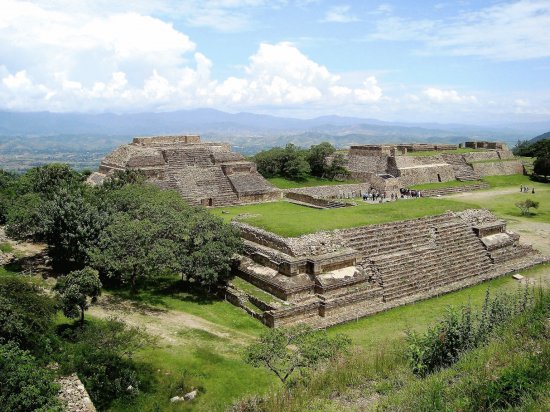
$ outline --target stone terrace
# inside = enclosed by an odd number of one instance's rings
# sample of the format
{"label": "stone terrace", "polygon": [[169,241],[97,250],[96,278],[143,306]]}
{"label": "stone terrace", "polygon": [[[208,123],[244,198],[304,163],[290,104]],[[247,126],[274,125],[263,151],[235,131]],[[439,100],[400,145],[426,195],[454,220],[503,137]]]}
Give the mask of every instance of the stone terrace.
{"label": "stone terrace", "polygon": [[229,145],[221,143],[200,142],[200,136],[191,135],[187,136],[136,137],[131,144],[121,146],[103,159],[98,172],[91,175],[88,181],[91,184],[99,184],[116,170],[142,170],[150,181],[165,189],[177,190],[190,204],[201,204],[205,206],[222,206],[278,199],[282,196],[279,190],[270,185],[257,171],[254,164],[245,160],[243,156],[230,150]]}
{"label": "stone terrace", "polygon": [[358,318],[392,307],[458,289],[506,273],[510,270],[529,266],[546,260],[532,248],[519,243],[519,236],[506,230],[506,225],[486,210],[468,210],[463,212],[451,213],[405,221],[323,232],[294,238],[285,238],[242,223],[234,223],[240,228],[246,247],[236,274],[253,287],[272,296],[277,305],[264,303],[231,285],[227,290],[229,300],[252,311],[251,306],[259,309],[253,314],[269,326],[274,327],[306,322],[318,327],[324,327]]}

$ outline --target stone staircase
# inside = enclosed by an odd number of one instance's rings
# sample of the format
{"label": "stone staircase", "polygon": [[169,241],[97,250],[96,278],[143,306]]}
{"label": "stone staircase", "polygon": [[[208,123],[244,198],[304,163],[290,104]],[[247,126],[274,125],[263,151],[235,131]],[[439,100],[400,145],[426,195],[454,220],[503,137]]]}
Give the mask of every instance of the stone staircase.
{"label": "stone staircase", "polygon": [[491,262],[482,244],[470,228],[458,219],[443,215],[430,218],[429,225],[422,219],[369,228],[359,228],[346,245],[360,250],[364,255],[363,265],[370,265],[384,291],[383,295],[386,302],[412,295],[422,294],[432,289],[485,273],[490,269]]}
{"label": "stone staircase", "polygon": [[444,154],[440,154],[441,158],[447,163],[451,165],[455,173],[456,179],[460,181],[469,181],[480,180],[481,176],[474,172],[473,168],[468,164],[462,155]]}
{"label": "stone staircase", "polygon": [[213,162],[211,156],[211,152],[207,148],[199,147],[194,148],[186,148],[185,150],[169,149],[163,151],[163,154],[167,163],[173,168],[181,168],[187,166],[194,166],[205,167],[212,166]]}
{"label": "stone staircase", "polygon": [[212,206],[224,206],[233,205],[238,203],[238,199],[230,183],[219,167],[213,166],[207,167],[185,166],[181,166],[170,164],[167,169],[167,187],[178,191],[182,197],[192,204],[200,204],[201,200],[206,199],[212,199]]}

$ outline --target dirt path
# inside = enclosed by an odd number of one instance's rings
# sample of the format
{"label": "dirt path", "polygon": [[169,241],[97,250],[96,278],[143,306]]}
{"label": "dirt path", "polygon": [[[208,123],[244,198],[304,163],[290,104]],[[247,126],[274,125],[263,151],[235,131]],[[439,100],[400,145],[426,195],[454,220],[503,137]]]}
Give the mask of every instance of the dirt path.
{"label": "dirt path", "polygon": [[183,312],[163,309],[108,295],[100,297],[97,303],[90,308],[88,312],[91,316],[104,319],[111,317],[115,317],[132,326],[143,327],[147,332],[160,338],[167,343],[174,344],[180,341],[181,330],[200,330],[238,344],[248,344],[254,337],[245,333],[228,328],[214,323],[197,316]]}

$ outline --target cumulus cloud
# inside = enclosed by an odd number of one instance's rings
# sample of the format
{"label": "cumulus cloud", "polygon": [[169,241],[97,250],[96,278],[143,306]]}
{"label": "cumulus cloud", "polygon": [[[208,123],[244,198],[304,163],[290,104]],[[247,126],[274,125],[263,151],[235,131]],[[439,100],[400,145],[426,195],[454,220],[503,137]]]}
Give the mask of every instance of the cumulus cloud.
{"label": "cumulus cloud", "polygon": [[405,19],[397,17],[391,17],[378,21],[375,32],[369,37],[379,40],[406,41],[419,41],[425,44],[424,52],[460,56],[478,56],[498,60],[519,60],[550,57],[550,3],[546,0],[519,0],[521,1],[499,3],[474,12],[464,12],[455,17],[437,20],[417,19]]}
{"label": "cumulus cloud", "polygon": [[[16,110],[89,111],[103,111],[172,110],[206,105],[224,108],[261,105],[295,105],[339,101],[368,103],[377,101],[383,95],[375,77],[368,77],[361,86],[340,85],[340,77],[302,53],[296,46],[288,42],[262,43],[239,74],[223,79],[213,79],[212,74],[213,61],[196,50],[197,46],[188,36],[161,19],[135,13],[124,12],[111,14],[68,13],[25,2],[6,1],[8,12],[0,15],[0,108]],[[232,0],[218,0],[227,5]]]}

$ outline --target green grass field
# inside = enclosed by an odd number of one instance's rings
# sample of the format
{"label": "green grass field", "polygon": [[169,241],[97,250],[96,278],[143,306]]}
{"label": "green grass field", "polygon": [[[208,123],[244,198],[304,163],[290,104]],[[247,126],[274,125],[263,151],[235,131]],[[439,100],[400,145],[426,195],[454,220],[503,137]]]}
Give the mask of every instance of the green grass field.
{"label": "green grass field", "polygon": [[301,206],[284,201],[260,204],[219,208],[211,211],[226,221],[231,221],[234,217],[241,221],[287,237],[292,237],[324,230],[340,229],[366,225],[418,218],[424,216],[441,214],[449,210],[458,211],[468,208],[468,204],[456,201],[436,198],[423,198],[419,199],[409,199],[381,204],[367,204],[358,199],[357,206],[337,209],[317,209]]}
{"label": "green grass field", "polygon": [[300,188],[305,187],[323,186],[332,185],[348,184],[353,183],[359,183],[355,180],[349,180],[341,181],[324,179],[316,177],[311,176],[306,179],[298,181],[291,180],[280,177],[268,178],[267,180],[274,186],[280,189]]}

